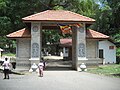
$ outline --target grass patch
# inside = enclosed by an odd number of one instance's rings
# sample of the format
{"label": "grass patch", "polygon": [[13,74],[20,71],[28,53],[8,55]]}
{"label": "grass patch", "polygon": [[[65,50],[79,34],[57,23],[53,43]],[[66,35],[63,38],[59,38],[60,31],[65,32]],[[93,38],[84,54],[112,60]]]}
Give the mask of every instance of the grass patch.
{"label": "grass patch", "polygon": [[15,54],[11,53],[4,53],[3,56],[10,56],[15,57]]}
{"label": "grass patch", "polygon": [[120,64],[115,64],[113,65],[106,65],[100,66],[96,68],[90,68],[89,67],[88,72],[96,74],[105,75],[110,76],[119,77],[120,79]]}

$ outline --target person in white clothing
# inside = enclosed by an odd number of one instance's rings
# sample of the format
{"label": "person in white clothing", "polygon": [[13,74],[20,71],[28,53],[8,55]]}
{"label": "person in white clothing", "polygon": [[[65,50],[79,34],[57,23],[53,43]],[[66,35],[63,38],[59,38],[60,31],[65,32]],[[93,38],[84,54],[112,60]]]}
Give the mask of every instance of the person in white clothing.
{"label": "person in white clothing", "polygon": [[9,75],[10,71],[9,68],[10,70],[10,61],[9,63],[8,58],[5,58],[5,60],[3,64],[2,65],[4,68],[4,72],[3,70],[4,74],[4,79],[9,79]]}
{"label": "person in white clothing", "polygon": [[40,61],[39,65],[38,63],[39,72],[39,76],[42,77],[43,77],[43,71],[44,65],[42,61]]}

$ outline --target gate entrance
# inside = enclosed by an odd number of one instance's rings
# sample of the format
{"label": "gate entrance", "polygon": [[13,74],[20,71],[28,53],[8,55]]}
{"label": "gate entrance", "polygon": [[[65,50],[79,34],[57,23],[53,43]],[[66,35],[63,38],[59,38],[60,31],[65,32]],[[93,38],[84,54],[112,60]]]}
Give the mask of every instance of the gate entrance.
{"label": "gate entrance", "polygon": [[[19,31],[20,35],[18,35],[14,33],[11,35],[15,37],[13,37],[9,36],[16,39],[18,44],[17,51],[17,61],[19,66],[23,64],[24,65],[20,67],[24,68],[26,67],[28,68],[35,63],[38,64],[40,61],[42,57],[41,50],[42,52],[42,47],[44,39],[44,35],[42,35],[42,30],[58,30],[60,29],[58,25],[59,24],[70,25],[72,29],[72,32],[70,30],[70,33],[72,33],[72,59],[72,68],[78,70],[78,72],[80,68],[79,67],[81,63],[86,62],[86,60],[89,60],[86,57],[86,28],[92,24],[95,20],[91,18],[80,15],[76,13],[70,11],[60,10],[49,10],[45,11],[32,15],[22,18],[23,22],[26,24],[26,28],[23,28],[25,29]],[[48,65],[50,65],[50,61],[48,61]],[[25,41],[25,43],[21,43],[24,41]],[[24,47],[21,47],[22,44]],[[65,33],[67,32],[65,31],[64,31]],[[50,36],[49,38],[51,38]],[[22,50],[20,49],[22,48]],[[54,62],[53,60],[52,62]],[[26,30],[27,29],[29,30]]]}

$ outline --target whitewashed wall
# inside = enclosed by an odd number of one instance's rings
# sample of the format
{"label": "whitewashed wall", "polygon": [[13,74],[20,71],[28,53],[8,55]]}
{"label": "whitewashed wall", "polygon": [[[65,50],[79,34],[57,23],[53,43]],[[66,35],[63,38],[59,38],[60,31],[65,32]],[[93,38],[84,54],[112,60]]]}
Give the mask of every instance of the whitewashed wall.
{"label": "whitewashed wall", "polygon": [[18,51],[17,56],[20,57],[27,57],[25,58],[30,57],[30,40],[28,39],[19,39],[17,43],[18,43],[17,50],[18,48],[17,53]]}
{"label": "whitewashed wall", "polygon": [[98,58],[98,44],[96,40],[87,39],[87,44],[86,42],[87,47],[86,45],[86,50],[87,58]]}
{"label": "whitewashed wall", "polygon": [[[111,42],[107,40],[103,41],[100,41],[99,44],[99,49],[103,49],[104,51],[104,62],[107,63],[116,63],[116,46]],[[109,49],[109,46],[114,46],[114,49]]]}
{"label": "whitewashed wall", "polygon": [[30,45],[30,39],[24,38],[20,38],[22,39],[17,39],[17,43],[16,56],[17,69],[24,69],[25,71],[25,69],[29,70],[30,66],[30,60],[29,62],[30,56],[30,49],[31,51],[30,47],[31,43]]}

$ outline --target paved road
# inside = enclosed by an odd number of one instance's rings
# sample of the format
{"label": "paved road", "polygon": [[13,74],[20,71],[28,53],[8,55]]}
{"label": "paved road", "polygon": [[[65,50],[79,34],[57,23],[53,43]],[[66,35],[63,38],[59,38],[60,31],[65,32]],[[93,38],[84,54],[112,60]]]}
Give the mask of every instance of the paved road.
{"label": "paved road", "polygon": [[120,90],[120,79],[96,75],[94,74],[90,74],[85,72],[69,71],[44,71],[44,77],[37,77],[39,76],[35,73],[28,73],[25,75],[19,75],[11,74],[9,80],[3,80],[2,75],[2,73],[0,73],[0,90]]}

